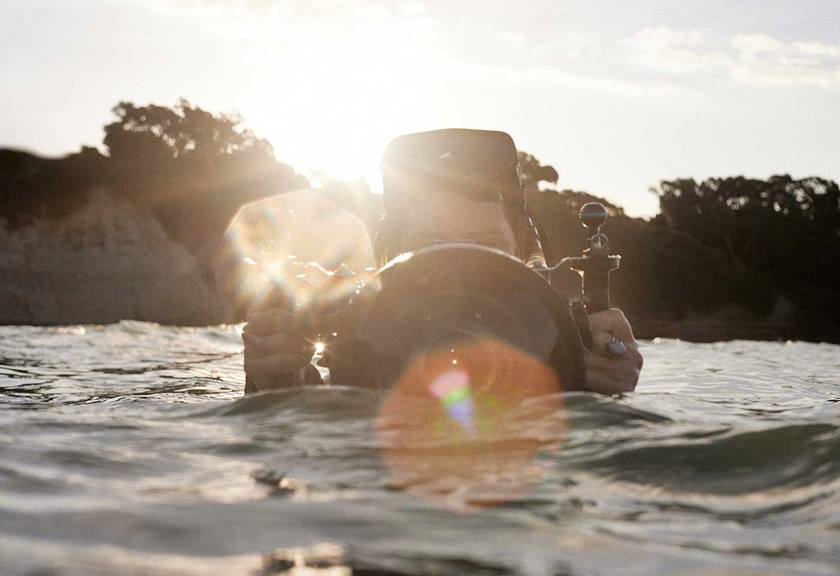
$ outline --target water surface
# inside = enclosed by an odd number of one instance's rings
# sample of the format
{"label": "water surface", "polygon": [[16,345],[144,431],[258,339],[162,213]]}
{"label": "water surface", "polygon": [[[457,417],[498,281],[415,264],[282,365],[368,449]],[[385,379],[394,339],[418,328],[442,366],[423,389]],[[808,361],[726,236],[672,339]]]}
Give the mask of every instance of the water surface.
{"label": "water surface", "polygon": [[532,490],[513,501],[492,502],[493,496],[452,489],[439,501],[418,497],[389,477],[373,425],[381,398],[373,392],[344,387],[297,390],[243,398],[242,347],[237,327],[179,328],[125,321],[117,325],[54,328],[0,327],[0,563],[2,575],[91,574],[375,574],[836,574],[840,559],[840,347],[826,344],[737,342],[702,345],[667,340],[642,343],[647,363],[637,393],[620,398],[578,393],[566,395],[565,410],[523,427],[522,433],[539,441],[536,462],[542,478]]}

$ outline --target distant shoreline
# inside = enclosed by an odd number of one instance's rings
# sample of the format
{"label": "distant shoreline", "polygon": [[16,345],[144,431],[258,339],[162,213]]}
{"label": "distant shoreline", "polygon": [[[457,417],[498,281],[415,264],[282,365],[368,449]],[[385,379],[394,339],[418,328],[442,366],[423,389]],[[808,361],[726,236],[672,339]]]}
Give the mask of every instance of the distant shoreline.
{"label": "distant shoreline", "polygon": [[[821,342],[831,344],[840,344],[840,342],[829,339],[815,339],[797,332],[796,328],[789,324],[766,322],[681,321],[639,320],[632,323],[635,337],[640,340],[653,340],[657,338],[674,339],[695,343],[707,343],[726,342],[738,340],[755,341],[790,341]],[[114,324],[124,321],[147,322],[166,326],[185,327],[200,327],[234,325],[241,322],[214,324],[191,323],[183,324],[172,324],[127,318],[103,323],[90,322],[72,323],[10,323],[0,318],[0,327],[33,327],[56,328],[72,326],[96,326]]]}
{"label": "distant shoreline", "polygon": [[783,341],[792,340],[815,341],[797,333],[796,327],[786,323],[765,322],[683,321],[639,320],[632,323],[634,334],[638,339],[651,340],[657,338],[672,338],[690,342],[701,343],[723,342],[735,340],[770,341]]}

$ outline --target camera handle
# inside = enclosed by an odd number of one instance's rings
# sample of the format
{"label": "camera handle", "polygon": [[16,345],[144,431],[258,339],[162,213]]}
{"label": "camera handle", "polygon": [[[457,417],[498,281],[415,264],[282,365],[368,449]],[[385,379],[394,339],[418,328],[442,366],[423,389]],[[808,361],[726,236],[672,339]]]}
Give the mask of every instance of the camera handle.
{"label": "camera handle", "polygon": [[554,266],[535,270],[549,277],[551,272],[566,267],[579,273],[582,278],[582,286],[583,304],[575,303],[572,307],[572,312],[579,329],[584,346],[591,348],[592,342],[587,315],[610,309],[610,295],[609,274],[620,267],[620,255],[609,255],[609,238],[600,230],[609,217],[606,208],[599,202],[589,202],[582,206],[579,213],[581,224],[589,230],[588,248],[584,250],[580,256],[564,258]]}

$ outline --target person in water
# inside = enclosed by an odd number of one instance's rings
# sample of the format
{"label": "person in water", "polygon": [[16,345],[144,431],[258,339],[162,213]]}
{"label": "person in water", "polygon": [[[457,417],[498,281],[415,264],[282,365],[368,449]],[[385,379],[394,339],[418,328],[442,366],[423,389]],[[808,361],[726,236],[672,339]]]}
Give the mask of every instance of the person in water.
{"label": "person in water", "polygon": [[[385,211],[375,242],[375,252],[380,265],[402,253],[441,243],[467,242],[498,249],[516,257],[531,267],[545,267],[545,258],[537,232],[528,214],[515,147],[507,134],[489,131],[449,129],[402,136],[394,140],[386,151],[383,161],[383,200]],[[246,393],[322,382],[318,370],[311,364],[314,336],[303,333],[294,315],[287,310],[276,308],[262,311],[253,317],[244,328]],[[584,351],[587,390],[609,394],[635,390],[643,361],[630,325],[621,310],[614,308],[589,315],[593,349]],[[623,343],[625,352],[617,356],[609,351],[608,344],[617,340]]]}

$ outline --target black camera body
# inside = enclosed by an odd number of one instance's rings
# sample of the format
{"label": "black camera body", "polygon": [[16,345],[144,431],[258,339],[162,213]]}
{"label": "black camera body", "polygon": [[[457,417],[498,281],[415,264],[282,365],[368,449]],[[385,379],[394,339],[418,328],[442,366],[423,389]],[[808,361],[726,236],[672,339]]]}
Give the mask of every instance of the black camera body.
{"label": "black camera body", "polygon": [[[553,369],[563,390],[581,390],[585,380],[582,340],[568,301],[539,274],[504,252],[471,244],[445,244],[426,248],[400,256],[384,267],[335,314],[334,336],[328,346],[331,381],[379,389],[392,386],[411,362],[424,355],[447,353],[457,365],[459,350],[489,342],[498,343],[522,353]],[[487,362],[499,361],[488,356]]]}

